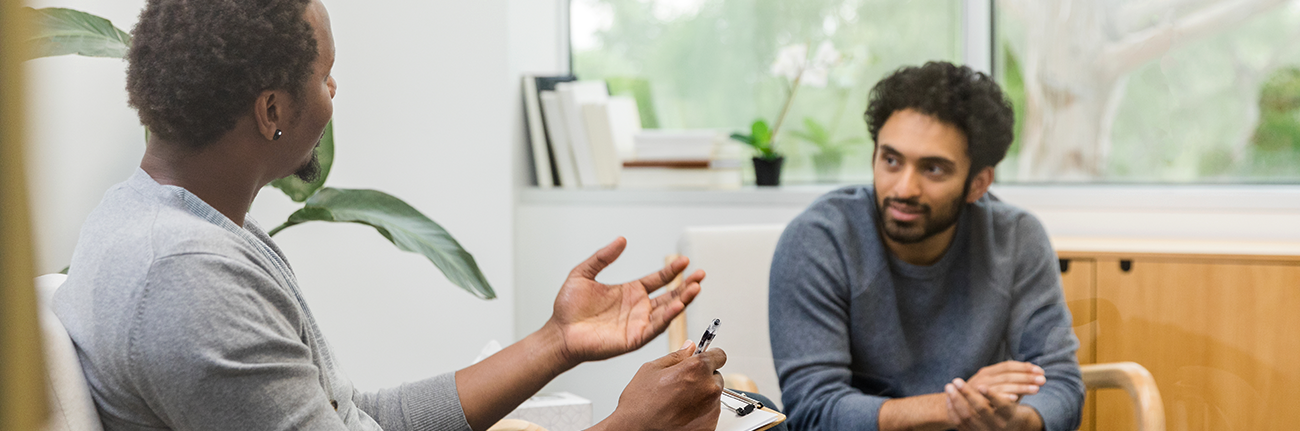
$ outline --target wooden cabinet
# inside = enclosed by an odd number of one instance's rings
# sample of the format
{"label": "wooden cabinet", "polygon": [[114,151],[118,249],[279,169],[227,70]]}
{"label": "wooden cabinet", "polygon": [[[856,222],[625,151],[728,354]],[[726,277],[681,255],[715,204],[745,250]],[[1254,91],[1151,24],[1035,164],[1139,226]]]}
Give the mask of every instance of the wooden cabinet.
{"label": "wooden cabinet", "polygon": [[[1066,250],[1057,253],[1070,261],[1069,270],[1061,273],[1066,296],[1075,320],[1075,330],[1081,341],[1080,363],[1132,361],[1143,365],[1153,374],[1164,401],[1167,427],[1170,431],[1198,430],[1288,430],[1300,423],[1300,330],[1300,256],[1199,254],[1195,253],[1081,252]],[[1123,392],[1116,390],[1089,392],[1083,430],[1135,430],[1130,402]]]}

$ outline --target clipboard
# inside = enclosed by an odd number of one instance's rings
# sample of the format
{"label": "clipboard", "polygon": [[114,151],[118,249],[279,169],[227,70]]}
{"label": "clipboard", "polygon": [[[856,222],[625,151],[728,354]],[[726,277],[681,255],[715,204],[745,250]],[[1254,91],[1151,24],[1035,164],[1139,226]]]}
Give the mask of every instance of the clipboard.
{"label": "clipboard", "polygon": [[[722,405],[716,431],[762,431],[767,430],[785,421],[786,416],[752,400],[746,401],[738,398],[730,397],[725,391],[719,400]],[[752,407],[763,407],[757,408],[745,409],[743,414],[739,413],[740,409],[734,408],[746,405]]]}

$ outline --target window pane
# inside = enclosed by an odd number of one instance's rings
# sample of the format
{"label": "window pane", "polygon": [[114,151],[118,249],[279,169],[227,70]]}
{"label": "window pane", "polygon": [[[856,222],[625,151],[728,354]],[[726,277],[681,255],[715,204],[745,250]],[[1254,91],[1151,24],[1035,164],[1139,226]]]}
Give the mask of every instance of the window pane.
{"label": "window pane", "polygon": [[[717,128],[729,131],[747,131],[751,122],[760,117],[774,124],[786,101],[788,81],[770,73],[779,49],[794,44],[807,43],[810,57],[823,41],[829,41],[843,56],[823,87],[800,85],[775,143],[786,156],[783,183],[816,182],[814,155],[843,153],[841,182],[870,181],[870,146],[863,117],[869,88],[886,74],[903,65],[917,65],[929,60],[959,61],[962,52],[960,0],[913,2],[880,0],[573,0],[571,4],[571,32],[575,74],[583,79],[645,79],[650,85],[658,128]],[[807,132],[806,117],[827,129],[833,149],[827,150],[797,137],[795,132]],[[835,169],[833,157],[823,156],[824,174]]]}
{"label": "window pane", "polygon": [[999,169],[999,179],[1024,182],[1065,181],[1147,183],[1300,183],[1300,48],[1300,1],[1143,0],[1139,1],[998,0],[995,30],[999,78],[1015,103],[1019,128],[1016,145]]}

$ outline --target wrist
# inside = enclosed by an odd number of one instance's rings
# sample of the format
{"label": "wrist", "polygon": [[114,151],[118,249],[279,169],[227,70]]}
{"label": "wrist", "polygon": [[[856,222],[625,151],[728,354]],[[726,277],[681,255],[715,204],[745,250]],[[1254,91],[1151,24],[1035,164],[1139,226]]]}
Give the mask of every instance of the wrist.
{"label": "wrist", "polygon": [[529,337],[535,339],[539,354],[554,358],[555,362],[564,370],[572,369],[580,363],[584,362],[569,350],[567,341],[564,340],[564,328],[552,318]]}

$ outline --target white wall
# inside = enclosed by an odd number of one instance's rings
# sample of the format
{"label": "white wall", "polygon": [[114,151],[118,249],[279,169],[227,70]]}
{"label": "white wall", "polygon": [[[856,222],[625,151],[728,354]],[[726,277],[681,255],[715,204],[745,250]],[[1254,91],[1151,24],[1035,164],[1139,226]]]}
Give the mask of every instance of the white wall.
{"label": "white wall", "polygon": [[[291,228],[276,238],[291,260],[315,313],[351,377],[360,388],[378,388],[467,366],[487,340],[513,341],[513,180],[511,126],[517,105],[509,92],[507,0],[481,0],[469,2],[327,1],[337,44],[336,161],[328,186],[379,189],[404,199],[446,227],[475,257],[500,298],[483,302],[453,286],[422,256],[400,252],[370,228],[357,225],[309,224]],[[110,185],[129,177],[143,152],[141,128],[125,101],[124,63],[114,60],[67,57],[31,61],[33,113],[32,120],[31,183],[40,271],[57,271],[68,262],[80,223]],[[31,5],[71,7],[108,17],[121,28],[130,30],[144,1],[40,0]],[[281,221],[295,208],[278,190],[264,189],[251,211],[268,228]]]}

